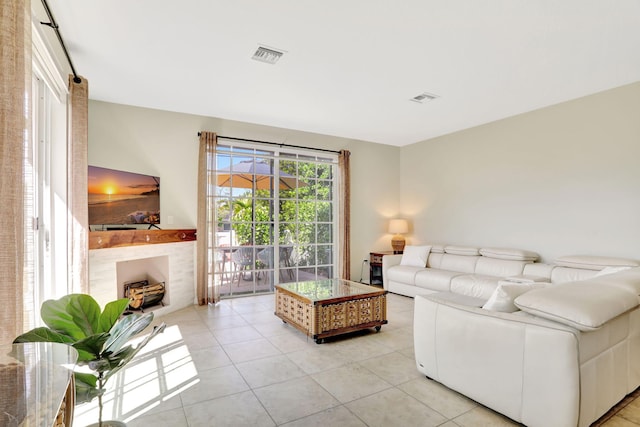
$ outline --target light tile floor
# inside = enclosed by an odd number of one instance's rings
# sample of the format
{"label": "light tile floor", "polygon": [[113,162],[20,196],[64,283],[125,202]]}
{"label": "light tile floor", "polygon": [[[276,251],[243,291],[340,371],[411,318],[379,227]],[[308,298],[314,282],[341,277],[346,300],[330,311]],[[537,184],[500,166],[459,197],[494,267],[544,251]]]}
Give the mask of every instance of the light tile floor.
{"label": "light tile floor", "polygon": [[[155,320],[167,323],[166,331],[154,340],[122,371],[111,379],[104,401],[103,419],[126,420],[128,427],[273,426],[301,427],[316,426],[441,426],[445,427],[498,426],[518,426],[514,422],[423,376],[416,370],[413,354],[412,324],[413,320],[413,299],[391,294],[388,298],[388,323],[378,334],[373,330],[333,339],[319,345],[274,315],[274,295],[266,295],[224,300],[214,306],[190,307]],[[640,426],[640,400],[631,403],[603,425],[609,427]],[[97,401],[77,406],[73,425],[81,427],[97,421]]]}

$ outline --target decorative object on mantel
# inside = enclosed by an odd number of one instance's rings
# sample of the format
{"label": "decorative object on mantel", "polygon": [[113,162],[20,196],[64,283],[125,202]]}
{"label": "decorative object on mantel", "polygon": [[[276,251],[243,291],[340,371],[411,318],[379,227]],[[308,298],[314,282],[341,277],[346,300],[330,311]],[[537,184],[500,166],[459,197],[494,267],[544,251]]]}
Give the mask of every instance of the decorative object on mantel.
{"label": "decorative object on mantel", "polygon": [[137,245],[172,243],[178,242],[191,241],[196,241],[196,229],[175,229],[149,230],[138,229],[134,230],[93,231],[89,233],[89,250]]}
{"label": "decorative object on mantel", "polygon": [[405,219],[390,219],[388,232],[394,235],[391,242],[393,250],[395,254],[400,254],[403,252],[405,244],[405,238],[401,235],[408,232],[408,221]]}
{"label": "decorative object on mantel", "polygon": [[107,303],[102,313],[99,305],[91,296],[83,294],[71,294],[56,300],[48,300],[43,303],[41,310],[41,318],[48,327],[39,327],[17,337],[13,343],[36,342],[55,342],[70,345],[78,351],[78,364],[87,366],[91,372],[75,372],[76,403],[88,402],[97,396],[99,400],[99,410],[98,423],[93,425],[101,427],[124,426],[122,422],[102,421],[102,398],[106,381],[123,367],[153,338],[165,330],[166,324],[155,326],[148,336],[135,347],[126,345],[129,339],[141,332],[150,325],[154,317],[153,313],[133,313],[123,316],[124,312],[131,300],[124,298]]}

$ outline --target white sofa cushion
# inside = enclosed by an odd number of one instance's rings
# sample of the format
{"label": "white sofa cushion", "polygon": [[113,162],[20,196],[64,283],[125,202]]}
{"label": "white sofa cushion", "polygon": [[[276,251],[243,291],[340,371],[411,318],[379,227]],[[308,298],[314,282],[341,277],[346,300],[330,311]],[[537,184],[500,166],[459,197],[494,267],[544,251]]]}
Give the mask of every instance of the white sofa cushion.
{"label": "white sofa cushion", "polygon": [[445,253],[445,249],[444,251],[445,246],[444,245],[436,244],[432,244],[431,247],[431,253],[437,253],[441,254]]}
{"label": "white sofa cushion", "polygon": [[475,247],[449,245],[444,247],[445,253],[457,255],[468,255],[472,256],[476,255],[480,255],[480,248]]}
{"label": "white sofa cushion", "polygon": [[557,258],[555,262],[557,265],[565,267],[595,270],[601,270],[607,267],[616,267],[623,266],[636,267],[640,266],[640,262],[635,260],[618,258],[593,256],[586,256],[577,255],[573,256],[565,256]]}
{"label": "white sofa cushion", "polygon": [[479,256],[474,256],[458,255],[446,253],[447,254],[443,254],[439,267],[441,269],[460,272],[465,273],[474,273],[476,264],[481,257]]}
{"label": "white sofa cushion", "polygon": [[597,270],[584,269],[578,268],[562,267],[558,266],[553,269],[551,273],[551,282],[555,284],[560,283],[570,282],[584,280],[593,278],[597,274]]}
{"label": "white sofa cushion", "polygon": [[501,278],[492,276],[486,276],[478,274],[466,274],[452,278],[451,283],[451,292],[487,300],[491,297]]}
{"label": "white sofa cushion", "polygon": [[488,258],[483,256],[478,259],[475,268],[474,272],[478,274],[490,276],[504,277],[521,275],[525,265],[528,261],[505,260],[503,259]]}
{"label": "white sofa cushion", "polygon": [[527,261],[534,261],[538,259],[539,255],[534,252],[516,249],[502,248],[481,248],[479,252],[482,255],[487,257],[506,260]]}
{"label": "white sofa cushion", "polygon": [[551,281],[552,272],[556,266],[551,264],[539,263],[529,263],[524,266],[523,273],[525,275],[529,275],[545,277],[547,281]]}
{"label": "white sofa cushion", "polygon": [[627,270],[621,271],[614,274],[598,276],[597,280],[604,285],[618,287],[630,291],[637,295],[640,295],[640,268],[632,268]]}
{"label": "white sofa cushion", "polygon": [[439,292],[437,293],[432,293],[424,296],[431,300],[442,303],[449,304],[462,305],[468,307],[475,307],[480,308],[484,304],[485,300],[478,298],[468,296],[450,292]]}
{"label": "white sofa cushion", "polygon": [[528,292],[516,298],[515,305],[520,309],[529,313],[577,328],[582,331],[588,331],[597,329],[610,320],[639,305],[639,300],[637,295],[627,289],[615,286],[608,286],[596,279],[573,282],[548,287]]}
{"label": "white sofa cushion", "polygon": [[547,286],[547,283],[518,283],[506,281],[500,281],[497,287],[487,302],[481,307],[484,309],[495,311],[512,313],[519,310],[514,304],[514,300],[521,295],[529,291]]}
{"label": "white sofa cushion", "polygon": [[432,248],[432,250],[429,255],[427,263],[427,267],[432,268],[440,268],[442,260],[445,254],[443,253],[434,253]]}
{"label": "white sofa cushion", "polygon": [[416,286],[436,291],[450,291],[451,280],[455,277],[465,274],[466,273],[437,269],[426,269],[416,273],[414,280]]}
{"label": "white sofa cushion", "polygon": [[410,285],[415,285],[415,277],[418,272],[425,270],[426,269],[422,267],[406,266],[397,265],[392,267],[387,270],[387,280],[392,281],[398,282]]}
{"label": "white sofa cushion", "polygon": [[432,246],[416,246],[409,245],[405,246],[400,265],[407,266],[426,267],[427,261],[431,247]]}

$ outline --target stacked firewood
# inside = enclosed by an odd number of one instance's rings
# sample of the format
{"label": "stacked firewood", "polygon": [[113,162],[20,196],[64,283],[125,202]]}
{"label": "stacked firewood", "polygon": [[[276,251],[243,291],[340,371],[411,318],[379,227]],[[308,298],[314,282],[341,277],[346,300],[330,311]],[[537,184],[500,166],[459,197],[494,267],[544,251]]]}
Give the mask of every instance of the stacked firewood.
{"label": "stacked firewood", "polygon": [[128,297],[130,301],[129,305],[131,309],[139,309],[147,305],[152,301],[161,302],[165,292],[165,287],[164,283],[160,282],[155,284],[138,287],[129,287],[128,294],[124,297]]}

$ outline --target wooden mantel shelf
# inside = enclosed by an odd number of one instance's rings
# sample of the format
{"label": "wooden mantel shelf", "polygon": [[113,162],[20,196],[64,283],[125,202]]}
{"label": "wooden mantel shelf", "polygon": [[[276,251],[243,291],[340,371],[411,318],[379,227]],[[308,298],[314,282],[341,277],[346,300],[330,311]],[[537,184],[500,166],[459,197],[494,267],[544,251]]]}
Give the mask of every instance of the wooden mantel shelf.
{"label": "wooden mantel shelf", "polygon": [[89,233],[89,249],[99,249],[130,246],[138,245],[172,243],[177,242],[193,241],[196,240],[196,229],[141,230],[136,230],[93,231]]}

